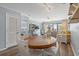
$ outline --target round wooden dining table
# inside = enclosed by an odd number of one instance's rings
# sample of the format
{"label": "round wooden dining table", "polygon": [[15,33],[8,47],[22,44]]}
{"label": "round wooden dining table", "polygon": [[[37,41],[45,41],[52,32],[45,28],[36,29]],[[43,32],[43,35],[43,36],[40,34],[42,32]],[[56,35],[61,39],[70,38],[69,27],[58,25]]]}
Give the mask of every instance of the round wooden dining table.
{"label": "round wooden dining table", "polygon": [[34,36],[30,38],[29,37],[28,43],[28,47],[34,49],[42,49],[49,48],[53,46],[56,46],[56,38],[52,37],[40,36]]}

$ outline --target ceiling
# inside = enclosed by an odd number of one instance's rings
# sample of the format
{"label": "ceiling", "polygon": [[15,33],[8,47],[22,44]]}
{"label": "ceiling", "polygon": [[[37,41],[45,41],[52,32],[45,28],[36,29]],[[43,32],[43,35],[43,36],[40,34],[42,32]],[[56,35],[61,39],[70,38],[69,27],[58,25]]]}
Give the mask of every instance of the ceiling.
{"label": "ceiling", "polygon": [[69,4],[67,3],[0,3],[0,6],[7,7],[5,8],[10,8],[14,10],[18,11],[29,16],[31,20],[32,20],[40,22],[54,21],[65,19],[69,18],[68,17]]}

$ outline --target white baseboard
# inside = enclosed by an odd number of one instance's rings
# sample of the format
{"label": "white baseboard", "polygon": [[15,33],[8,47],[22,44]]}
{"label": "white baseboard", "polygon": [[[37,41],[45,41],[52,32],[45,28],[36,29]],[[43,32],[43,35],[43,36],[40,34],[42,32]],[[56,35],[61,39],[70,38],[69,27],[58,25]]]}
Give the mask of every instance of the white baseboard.
{"label": "white baseboard", "polygon": [[77,56],[74,49],[72,44],[70,44],[73,52],[75,57],[76,56]]}
{"label": "white baseboard", "polygon": [[2,48],[4,49],[0,49],[0,51],[6,50],[8,48]]}
{"label": "white baseboard", "polygon": [[[9,47],[1,49],[0,50],[1,51],[3,51],[9,48],[11,48]],[[16,45],[14,45],[12,46],[10,47],[17,46],[18,45]]]}

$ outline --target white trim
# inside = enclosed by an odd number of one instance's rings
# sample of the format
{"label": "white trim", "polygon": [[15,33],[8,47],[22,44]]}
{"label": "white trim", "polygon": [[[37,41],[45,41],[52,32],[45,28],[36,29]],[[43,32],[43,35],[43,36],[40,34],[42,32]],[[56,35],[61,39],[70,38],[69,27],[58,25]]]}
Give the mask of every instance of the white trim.
{"label": "white trim", "polygon": [[[13,32],[12,31],[10,32],[8,31],[9,29],[8,29],[8,25],[11,25],[9,24],[9,17],[11,17],[11,16],[14,17],[18,19],[19,18],[14,15],[16,15],[6,12],[6,48],[12,47],[12,46],[17,45],[16,39],[17,39],[16,36],[15,37],[16,38],[15,40],[15,42],[13,42],[8,38],[10,36],[8,35],[9,32],[10,34],[15,34],[16,35],[16,31]],[[16,20],[16,27],[17,27],[17,20]],[[10,40],[11,42],[9,42]],[[17,29],[16,29],[17,30]],[[11,42],[12,42],[12,43]]]}
{"label": "white trim", "polygon": [[0,51],[6,50],[8,48],[2,48],[4,49],[0,49]]}
{"label": "white trim", "polygon": [[[9,47],[1,49],[0,50],[1,51],[3,51],[9,48],[11,48]],[[13,47],[18,45],[16,44],[12,46],[11,47]]]}
{"label": "white trim", "polygon": [[70,44],[73,52],[75,57],[76,55],[77,57],[77,55],[74,49],[72,44]]}

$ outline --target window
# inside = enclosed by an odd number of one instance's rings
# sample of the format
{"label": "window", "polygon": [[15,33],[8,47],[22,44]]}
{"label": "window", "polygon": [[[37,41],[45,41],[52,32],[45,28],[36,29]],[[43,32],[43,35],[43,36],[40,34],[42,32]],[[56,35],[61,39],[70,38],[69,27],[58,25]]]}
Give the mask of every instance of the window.
{"label": "window", "polygon": [[58,31],[58,25],[56,24],[52,25],[54,26],[54,31]]}

